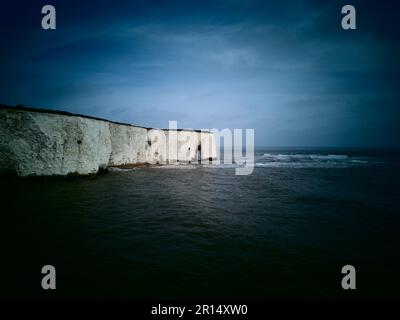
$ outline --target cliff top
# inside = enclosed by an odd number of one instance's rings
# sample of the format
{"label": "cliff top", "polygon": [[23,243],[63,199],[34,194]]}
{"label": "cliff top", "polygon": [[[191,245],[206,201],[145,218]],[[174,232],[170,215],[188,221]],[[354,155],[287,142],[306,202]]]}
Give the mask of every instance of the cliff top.
{"label": "cliff top", "polygon": [[[90,119],[103,121],[115,124],[131,126],[141,128],[148,129],[146,130],[155,129],[159,128],[153,128],[141,126],[125,123],[117,122],[101,118],[85,115],[74,113],[72,113],[65,111],[48,109],[32,107],[27,106],[23,105],[9,106],[11,105],[0,104],[0,110],[4,109],[18,111],[23,111],[41,113],[55,114],[60,115],[86,118]],[[188,131],[201,132],[201,130],[178,129],[176,131]],[[170,129],[159,129],[167,131]],[[208,132],[207,130],[202,132]]]}

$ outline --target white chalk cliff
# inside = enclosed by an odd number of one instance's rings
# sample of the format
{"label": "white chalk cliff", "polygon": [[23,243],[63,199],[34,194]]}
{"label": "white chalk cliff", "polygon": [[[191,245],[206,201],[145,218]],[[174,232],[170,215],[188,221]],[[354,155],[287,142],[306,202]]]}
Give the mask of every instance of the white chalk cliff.
{"label": "white chalk cliff", "polygon": [[28,108],[17,108],[6,106],[0,106],[0,173],[9,172],[15,173],[19,176],[36,176],[82,174],[92,174],[111,166],[137,165],[144,164],[209,163],[217,158],[215,138],[211,132],[188,130],[170,130],[145,128],[127,124],[122,124],[100,119],[54,111]]}

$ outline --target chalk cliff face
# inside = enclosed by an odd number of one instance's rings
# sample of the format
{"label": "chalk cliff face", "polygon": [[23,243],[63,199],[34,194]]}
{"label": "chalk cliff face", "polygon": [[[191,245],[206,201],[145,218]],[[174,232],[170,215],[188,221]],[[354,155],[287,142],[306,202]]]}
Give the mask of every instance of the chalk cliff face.
{"label": "chalk cliff face", "polygon": [[109,160],[109,165],[119,165],[128,164],[145,163],[147,160],[146,153],[147,133],[147,129],[143,128],[117,124],[113,123],[109,123],[110,140],[112,140],[111,148],[111,152]]}
{"label": "chalk cliff face", "polygon": [[0,107],[0,172],[16,172],[19,176],[42,175],[91,174],[110,166],[143,164],[194,163],[204,162],[208,163],[217,158],[215,139],[212,133],[186,130],[172,131],[157,129],[150,129],[123,124],[114,123],[104,120],[80,116],[51,112],[19,109],[8,107]]}

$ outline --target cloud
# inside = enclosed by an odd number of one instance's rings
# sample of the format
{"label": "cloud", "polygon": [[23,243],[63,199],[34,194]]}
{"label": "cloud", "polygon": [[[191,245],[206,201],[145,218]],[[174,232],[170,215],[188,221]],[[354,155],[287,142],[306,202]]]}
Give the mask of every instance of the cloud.
{"label": "cloud", "polygon": [[[165,127],[172,118],[185,127],[200,128],[255,128],[257,144],[288,145],[337,145],[350,143],[354,145],[376,144],[378,140],[370,131],[373,125],[380,138],[390,144],[396,144],[393,134],[399,132],[393,120],[399,118],[398,99],[399,86],[398,73],[400,68],[397,18],[392,4],[353,2],[359,11],[357,32],[345,32],[340,27],[340,1],[300,1],[283,3],[279,1],[201,1],[197,2],[171,1],[159,3],[123,1],[111,6],[108,1],[74,3],[54,0],[59,17],[57,30],[52,33],[41,30],[37,20],[41,16],[37,4],[16,1],[0,22],[0,32],[5,49],[1,51],[0,69],[3,75],[0,81],[0,96],[3,103],[34,105],[41,107],[50,107],[149,126]],[[20,12],[24,25],[10,17],[10,13]]]}

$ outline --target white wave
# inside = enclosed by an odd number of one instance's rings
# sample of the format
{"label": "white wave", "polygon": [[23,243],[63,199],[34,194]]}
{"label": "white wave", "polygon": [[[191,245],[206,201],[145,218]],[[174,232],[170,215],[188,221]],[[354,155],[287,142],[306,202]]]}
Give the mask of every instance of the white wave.
{"label": "white wave", "polygon": [[269,159],[275,161],[332,161],[345,160],[349,158],[349,156],[348,155],[338,154],[282,154],[264,153],[263,158]]}
{"label": "white wave", "polygon": [[186,164],[166,164],[164,165],[160,165],[154,166],[154,168],[163,169],[194,169],[198,167],[200,165]]}
{"label": "white wave", "polygon": [[243,165],[232,163],[234,164],[217,164],[201,165],[203,167],[208,168],[225,169],[236,168],[243,167]]}
{"label": "white wave", "polygon": [[360,163],[356,164],[357,163],[345,162],[341,163],[337,162],[257,162],[256,164],[255,162],[255,167],[271,167],[292,168],[345,168],[347,167],[361,165]]}
{"label": "white wave", "polygon": [[257,157],[256,167],[278,167],[301,168],[341,168],[345,167],[365,165],[371,163],[370,159],[355,157],[343,154],[325,154],[299,153],[285,154],[265,153],[262,155]]}
{"label": "white wave", "polygon": [[356,159],[352,159],[351,162],[356,163],[369,163],[369,161],[365,160]]}

